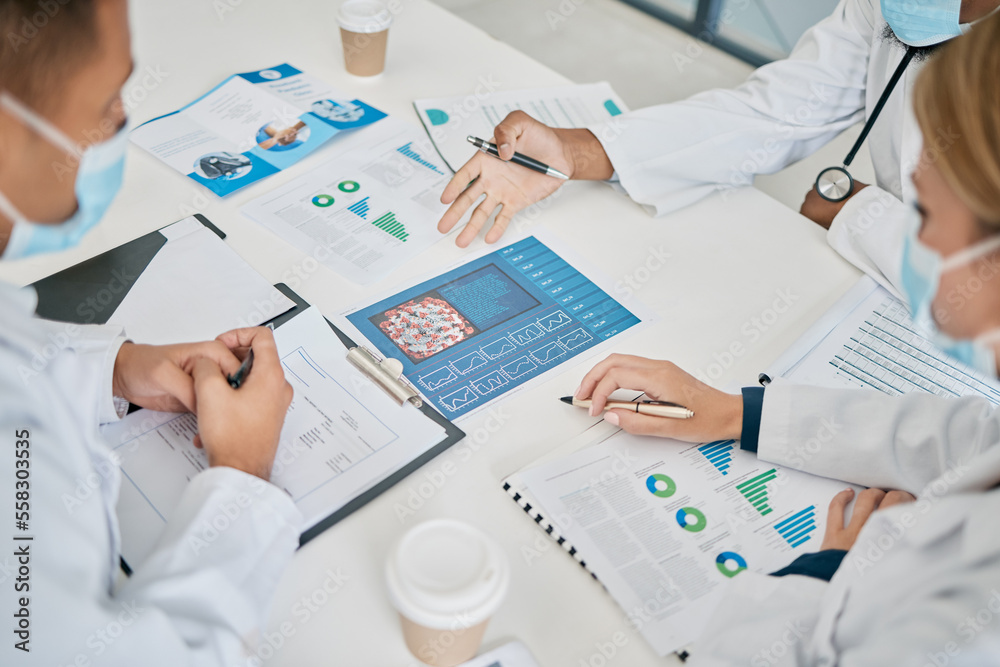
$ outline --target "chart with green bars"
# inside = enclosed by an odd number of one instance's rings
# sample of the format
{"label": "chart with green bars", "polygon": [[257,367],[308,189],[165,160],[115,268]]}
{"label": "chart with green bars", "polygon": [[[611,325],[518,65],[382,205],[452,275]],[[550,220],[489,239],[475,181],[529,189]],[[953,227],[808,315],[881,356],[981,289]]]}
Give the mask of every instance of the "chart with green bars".
{"label": "chart with green bars", "polygon": [[403,242],[406,242],[409,236],[404,225],[396,219],[395,213],[391,212],[387,212],[371,222],[371,224]]}
{"label": "chart with green bars", "polygon": [[772,468],[737,485],[736,488],[754,507],[763,517],[772,512],[772,508],[768,505],[768,492],[766,484],[777,477],[777,470]]}

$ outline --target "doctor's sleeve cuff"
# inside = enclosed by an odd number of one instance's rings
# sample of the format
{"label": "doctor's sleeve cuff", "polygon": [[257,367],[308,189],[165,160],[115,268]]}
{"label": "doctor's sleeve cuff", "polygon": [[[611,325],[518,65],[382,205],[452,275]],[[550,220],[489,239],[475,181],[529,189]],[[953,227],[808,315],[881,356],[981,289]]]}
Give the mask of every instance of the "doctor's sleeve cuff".
{"label": "doctor's sleeve cuff", "polygon": [[827,234],[827,243],[848,261],[868,275],[898,298],[902,298],[900,290],[899,267],[902,242],[907,230],[908,210],[910,206],[876,185],[869,185],[848,199],[833,220]]}
{"label": "doctor's sleeve cuff", "polygon": [[114,370],[118,354],[122,346],[127,340],[122,334],[114,338],[107,350],[103,368],[99,394],[98,417],[100,424],[115,422],[124,417],[128,408],[128,402],[123,399],[116,399],[113,393],[113,386]]}
{"label": "doctor's sleeve cuff", "polygon": [[780,577],[791,575],[801,575],[829,581],[838,569],[847,553],[847,550],[835,549],[828,549],[819,552],[802,555],[786,567],[771,574],[771,576]]}
{"label": "doctor's sleeve cuff", "polygon": [[613,173],[611,177],[604,182],[616,192],[632,199],[643,206],[650,215],[657,215],[662,212],[657,206],[642,201],[645,197],[641,187],[636,187],[635,180],[641,180],[632,177],[630,171],[632,167],[631,162],[635,160],[628,152],[622,141],[616,141],[620,130],[616,130],[614,125],[619,117],[615,117],[610,121],[594,124],[586,127],[597,139],[612,165]]}
{"label": "doctor's sleeve cuff", "polygon": [[741,450],[757,453],[758,449],[764,394],[764,387],[746,387],[742,389],[743,405],[742,432],[740,442]]}

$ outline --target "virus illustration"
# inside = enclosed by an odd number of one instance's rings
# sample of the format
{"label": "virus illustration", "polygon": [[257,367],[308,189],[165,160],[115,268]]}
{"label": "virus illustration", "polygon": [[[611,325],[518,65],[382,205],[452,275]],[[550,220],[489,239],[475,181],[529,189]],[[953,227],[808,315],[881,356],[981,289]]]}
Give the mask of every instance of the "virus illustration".
{"label": "virus illustration", "polygon": [[383,332],[412,359],[418,360],[426,359],[471,336],[476,331],[452,306],[443,300],[431,297],[426,297],[419,301],[411,301],[385,312],[386,319],[378,325]]}

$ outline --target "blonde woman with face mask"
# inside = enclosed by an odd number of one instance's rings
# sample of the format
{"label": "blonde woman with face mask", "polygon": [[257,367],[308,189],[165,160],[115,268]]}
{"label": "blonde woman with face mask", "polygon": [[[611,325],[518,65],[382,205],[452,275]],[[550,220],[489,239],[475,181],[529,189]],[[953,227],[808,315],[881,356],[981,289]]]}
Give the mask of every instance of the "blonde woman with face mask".
{"label": "blonde woman with face mask", "polygon": [[[773,577],[747,571],[739,575],[693,653],[692,665],[985,666],[1000,662],[1000,411],[980,398],[945,399],[926,394],[893,397],[870,391],[795,386],[778,380],[766,388],[746,388],[741,396],[725,394],[703,384],[670,363],[615,355],[598,364],[584,379],[577,397],[593,399],[592,414],[599,414],[611,392],[619,388],[642,390],[652,399],[681,402],[695,411],[695,418],[674,421],[613,409],[604,418],[630,432],[699,442],[735,438],[763,460],[871,487],[860,493],[849,520],[844,512],[854,493],[845,490],[833,500],[822,551],[802,557]],[[945,130],[959,138],[942,153],[928,143],[912,180],[919,195],[901,265],[902,284],[916,321],[951,355],[995,377],[1000,370],[1000,16],[993,16],[945,47],[925,66],[914,92],[914,109],[925,139]],[[796,452],[831,417],[840,427],[820,451],[806,461]]]}

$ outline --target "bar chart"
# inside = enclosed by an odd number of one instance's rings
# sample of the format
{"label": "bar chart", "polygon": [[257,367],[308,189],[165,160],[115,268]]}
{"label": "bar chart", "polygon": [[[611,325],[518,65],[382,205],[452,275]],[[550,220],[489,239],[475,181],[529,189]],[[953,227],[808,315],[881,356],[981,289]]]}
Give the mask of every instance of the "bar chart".
{"label": "bar chart", "polygon": [[728,470],[732,461],[732,452],[734,448],[735,440],[725,440],[708,443],[697,448],[700,453],[705,456],[722,475],[728,475]]}
{"label": "bar chart", "polygon": [[761,516],[765,516],[773,511],[768,502],[768,493],[766,484],[777,477],[776,469],[772,469],[767,471],[741,483],[736,486],[737,490],[747,499],[760,514]]}
{"label": "bar chart", "polygon": [[405,242],[409,236],[404,225],[396,219],[395,214],[390,211],[371,222],[371,224],[403,242]]}
{"label": "bar chart", "polygon": [[370,209],[369,203],[369,198],[367,196],[348,207],[348,210],[363,219],[367,219],[368,213]]}
{"label": "bar chart", "polygon": [[775,524],[774,528],[789,545],[794,548],[802,544],[811,538],[811,533],[816,530],[815,515],[815,506],[810,506],[805,509]]}
{"label": "bar chart", "polygon": [[439,174],[444,175],[444,172],[440,170],[437,166],[423,158],[420,154],[413,150],[411,141],[404,145],[397,148],[396,151],[408,158],[429,169]]}

